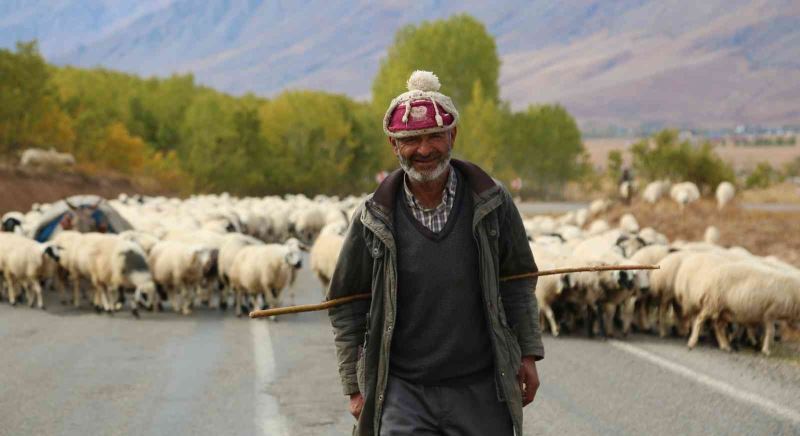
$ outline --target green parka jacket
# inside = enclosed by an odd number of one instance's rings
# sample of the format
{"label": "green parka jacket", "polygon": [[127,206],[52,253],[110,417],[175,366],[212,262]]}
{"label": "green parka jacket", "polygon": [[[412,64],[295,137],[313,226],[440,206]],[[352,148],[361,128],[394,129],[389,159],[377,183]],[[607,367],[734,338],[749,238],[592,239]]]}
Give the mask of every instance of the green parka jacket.
{"label": "green parka jacket", "polygon": [[[354,435],[379,435],[380,421],[389,368],[393,328],[395,320],[397,281],[396,250],[393,228],[394,199],[403,182],[403,171],[399,169],[389,175],[356,212],[347,233],[328,291],[328,300],[370,291],[373,297],[332,308],[328,312],[334,332],[341,381],[346,395],[361,392],[365,401]],[[522,434],[522,400],[517,378],[522,356],[533,356],[538,360],[544,357],[539,325],[538,306],[533,292],[536,279],[500,281],[501,277],[537,271],[520,215],[508,191],[476,165],[453,159],[450,163],[464,175],[474,200],[473,232],[478,248],[482,294],[495,362],[495,377],[498,399],[507,403],[517,436]]]}

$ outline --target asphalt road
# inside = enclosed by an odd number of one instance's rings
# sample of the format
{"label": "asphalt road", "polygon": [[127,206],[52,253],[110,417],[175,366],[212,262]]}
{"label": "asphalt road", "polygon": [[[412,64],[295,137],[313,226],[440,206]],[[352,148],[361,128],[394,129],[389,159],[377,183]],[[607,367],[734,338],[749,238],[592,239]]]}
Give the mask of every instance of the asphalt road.
{"label": "asphalt road", "polygon": [[[46,312],[0,303],[0,435],[348,435],[353,423],[339,385],[331,329],[324,313],[293,314],[276,322],[241,319],[211,309],[199,310],[188,318],[170,313],[145,313],[139,321],[124,313],[108,316],[61,306],[50,295]],[[542,385],[534,403],[525,409],[525,435],[800,435],[800,364],[778,346],[778,355],[767,359],[750,352],[727,354],[706,345],[689,352],[679,340],[664,340],[642,335],[619,341],[590,340],[580,337],[545,338],[546,359],[538,364]],[[320,301],[321,287],[306,269],[296,282],[296,304]]]}

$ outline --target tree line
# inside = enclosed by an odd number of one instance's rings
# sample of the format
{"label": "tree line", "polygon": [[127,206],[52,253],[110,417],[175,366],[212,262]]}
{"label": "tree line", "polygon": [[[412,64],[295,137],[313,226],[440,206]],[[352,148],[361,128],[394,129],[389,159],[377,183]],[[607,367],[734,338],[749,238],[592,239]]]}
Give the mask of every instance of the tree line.
{"label": "tree line", "polygon": [[499,98],[499,61],[495,41],[480,22],[465,14],[447,19],[406,26],[399,30],[373,82],[373,101],[356,101],[344,95],[318,91],[286,91],[270,99],[248,94],[238,98],[198,84],[191,74],[159,78],[145,78],[101,68],[90,69],[52,66],[43,59],[35,41],[18,43],[15,50],[0,49],[0,155],[11,158],[27,147],[53,148],[73,153],[84,168],[99,171],[111,169],[135,176],[149,176],[184,192],[228,192],[241,195],[261,195],[291,192],[338,194],[367,192],[375,188],[375,173],[398,167],[381,127],[382,116],[392,98],[405,90],[405,82],[414,69],[435,71],[443,85],[442,92],[451,96],[462,114],[454,155],[477,163],[504,182],[520,177],[526,194],[556,195],[565,182],[579,178],[587,169],[580,133],[572,116],[560,105],[535,105],[517,112]]}

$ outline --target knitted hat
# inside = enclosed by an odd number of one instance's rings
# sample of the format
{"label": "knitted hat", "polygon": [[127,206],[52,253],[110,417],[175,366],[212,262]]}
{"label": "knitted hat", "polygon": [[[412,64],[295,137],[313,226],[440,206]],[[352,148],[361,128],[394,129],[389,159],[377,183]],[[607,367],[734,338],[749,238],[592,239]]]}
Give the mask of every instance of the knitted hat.
{"label": "knitted hat", "polygon": [[383,124],[384,132],[391,138],[401,138],[436,132],[447,131],[455,127],[459,119],[459,115],[450,97],[438,92],[441,86],[438,77],[431,72],[417,70],[412,73],[407,83],[408,91],[401,94],[392,100],[384,117]]}

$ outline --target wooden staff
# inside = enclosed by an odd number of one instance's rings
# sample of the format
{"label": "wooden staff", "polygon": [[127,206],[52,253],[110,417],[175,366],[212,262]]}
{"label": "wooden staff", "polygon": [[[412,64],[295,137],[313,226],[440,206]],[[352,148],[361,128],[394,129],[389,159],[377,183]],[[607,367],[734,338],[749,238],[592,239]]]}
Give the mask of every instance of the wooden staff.
{"label": "wooden staff", "polygon": [[[287,314],[324,310],[354,301],[370,299],[372,294],[368,292],[325,301],[321,303],[282,307],[263,310],[256,310],[249,313],[250,318],[262,318]],[[525,278],[529,278],[550,275],[563,274],[577,272],[593,272],[623,270],[652,270],[661,268],[657,265],[611,265],[607,266],[601,266],[553,269],[504,277],[499,278],[501,282]]]}

